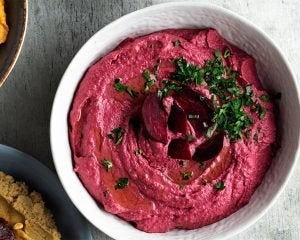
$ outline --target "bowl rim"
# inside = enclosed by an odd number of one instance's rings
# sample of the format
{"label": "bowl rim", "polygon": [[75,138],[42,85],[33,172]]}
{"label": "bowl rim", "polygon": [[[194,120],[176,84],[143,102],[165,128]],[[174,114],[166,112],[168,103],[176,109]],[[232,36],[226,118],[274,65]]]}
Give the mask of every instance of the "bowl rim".
{"label": "bowl rim", "polygon": [[3,75],[0,79],[0,88],[5,82],[15,65],[17,61],[21,51],[25,38],[27,28],[28,18],[28,2],[27,0],[23,0],[23,9],[24,13],[23,18],[22,31],[20,39],[19,37],[18,45],[12,60]]}
{"label": "bowl rim", "polygon": [[[59,104],[56,96],[62,92],[62,84],[71,66],[80,53],[84,51],[86,46],[90,44],[100,33],[108,28],[112,28],[120,22],[125,22],[127,18],[140,15],[148,11],[159,10],[164,7],[173,7],[188,6],[193,7],[193,6],[215,10],[223,14],[241,22],[261,35],[266,41],[269,44],[276,50],[284,63],[291,76],[291,80],[293,83],[297,93],[297,100],[299,106],[300,98],[300,85],[297,80],[292,68],[287,59],[284,55],[283,52],[278,46],[264,31],[249,20],[235,12],[215,4],[187,1],[189,2],[170,2],[157,4],[140,9],[127,14],[109,23],[95,33],[86,41],[73,58],[64,73],[59,84],[55,95],[51,112],[50,123],[50,142],[52,155],[55,167],[59,178],[65,190],[74,204],[86,219],[90,221],[95,227],[114,239],[122,239],[110,231],[109,233],[106,229],[99,228],[95,223],[90,220],[91,218],[77,202],[76,198],[69,189],[69,187],[63,173],[63,169],[60,168],[59,163],[59,154],[55,150],[55,141],[54,137],[55,133],[54,118],[56,108]],[[226,239],[235,235],[243,231],[248,228],[260,219],[272,207],[283,191],[295,169],[297,161],[300,156],[300,134],[298,138],[297,148],[288,173],[283,177],[283,181],[278,187],[276,192],[271,199],[261,211],[241,225],[239,228],[227,233],[221,239]],[[87,193],[92,197],[86,189]],[[80,81],[78,80],[77,87]]]}

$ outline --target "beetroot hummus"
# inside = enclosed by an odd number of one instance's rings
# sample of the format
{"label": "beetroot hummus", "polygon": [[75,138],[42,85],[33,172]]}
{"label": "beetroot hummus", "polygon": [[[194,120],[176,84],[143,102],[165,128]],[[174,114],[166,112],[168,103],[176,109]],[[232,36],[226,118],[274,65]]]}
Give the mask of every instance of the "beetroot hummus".
{"label": "beetroot hummus", "polygon": [[254,58],[226,41],[213,28],[202,30],[167,30],[124,41],[113,51],[102,58],[95,64],[89,68],[82,80],[75,95],[69,116],[69,134],[75,169],[86,189],[105,210],[118,216],[145,232],[165,232],[174,228],[195,229],[218,221],[230,215],[248,203],[253,193],[261,182],[273,156],[276,133],[272,99],[263,89],[256,72]]}

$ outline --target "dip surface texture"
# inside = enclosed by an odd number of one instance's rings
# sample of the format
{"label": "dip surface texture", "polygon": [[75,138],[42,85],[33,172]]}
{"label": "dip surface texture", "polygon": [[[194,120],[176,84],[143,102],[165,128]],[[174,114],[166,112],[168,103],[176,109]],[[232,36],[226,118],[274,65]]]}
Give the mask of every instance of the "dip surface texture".
{"label": "dip surface texture", "polygon": [[[267,98],[256,72],[254,58],[226,41],[213,29],[195,30],[166,30],[138,38],[125,40],[117,48],[90,67],[81,82],[75,95],[69,116],[69,135],[73,156],[75,170],[88,191],[105,210],[133,223],[137,228],[146,232],[165,232],[174,228],[195,229],[218,221],[230,215],[248,203],[252,195],[261,182],[275,152],[276,130],[272,101]],[[208,128],[213,130],[215,109],[222,105],[223,100],[211,92],[213,88],[205,82],[198,85],[193,84],[179,91],[171,91],[165,96],[156,93],[166,84],[166,79],[172,79],[177,68],[174,60],[182,58],[194,66],[204,67],[207,62],[214,59],[216,50],[224,54],[222,61],[228,70],[237,72],[236,81],[239,88],[244,90],[251,85],[251,99],[260,110],[260,114],[248,106],[241,107],[252,118],[252,124],[240,139],[233,141],[225,131],[217,130],[207,137]]]}

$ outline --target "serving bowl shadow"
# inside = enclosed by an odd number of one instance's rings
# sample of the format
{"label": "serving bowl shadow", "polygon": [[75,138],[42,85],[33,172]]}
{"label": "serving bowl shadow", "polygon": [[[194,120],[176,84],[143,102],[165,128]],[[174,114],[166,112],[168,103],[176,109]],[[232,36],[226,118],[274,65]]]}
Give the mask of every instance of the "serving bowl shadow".
{"label": "serving bowl shadow", "polygon": [[20,0],[16,1],[5,1],[5,9],[8,27],[9,27],[9,30],[6,42],[0,45],[0,87],[1,87],[9,75],[13,68],[19,56],[24,40],[26,31],[28,15],[28,4],[27,0]]}
{"label": "serving bowl shadow", "polygon": [[[230,11],[214,5],[191,2],[181,2],[179,3],[168,3],[156,5],[131,13],[111,23],[96,33],[79,51],[71,62],[62,78],[55,97],[52,110],[50,128],[50,135],[52,154],[58,175],[66,191],[75,205],[87,219],[99,229],[115,239],[148,240],[153,239],[157,240],[182,239],[192,240],[201,239],[225,239],[242,231],[262,217],[275,201],[285,186],[299,156],[299,132],[300,126],[299,87],[291,69],[283,54],[271,39],[262,31],[247,20]],[[117,217],[104,211],[88,193],[73,170],[72,156],[68,136],[68,115],[74,94],[81,79],[88,68],[100,58],[116,47],[120,42],[128,37],[137,37],[164,29],[175,28],[179,29],[188,28],[208,28],[208,27],[217,29],[223,37],[256,58],[259,77],[266,89],[270,92],[282,92],[282,97],[279,102],[278,127],[281,134],[280,146],[262,183],[258,188],[247,205],[228,217],[216,223],[194,230],[181,230],[177,229],[166,233],[159,233],[149,234],[138,230],[128,223]]]}

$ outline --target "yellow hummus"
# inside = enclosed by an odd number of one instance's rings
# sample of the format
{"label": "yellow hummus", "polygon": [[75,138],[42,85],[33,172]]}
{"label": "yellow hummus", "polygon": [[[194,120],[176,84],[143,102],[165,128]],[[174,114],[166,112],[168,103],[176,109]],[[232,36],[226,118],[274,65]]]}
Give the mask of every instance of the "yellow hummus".
{"label": "yellow hummus", "polygon": [[21,240],[56,240],[61,239],[60,233],[58,231],[52,215],[48,209],[47,210],[40,194],[36,192],[30,192],[24,182],[17,182],[12,177],[0,172],[0,218],[4,219],[12,230],[16,239]]}
{"label": "yellow hummus", "polygon": [[4,6],[5,4],[4,0],[0,0],[0,44],[5,42],[7,38],[8,30],[9,30],[8,26],[6,22],[6,15]]}

